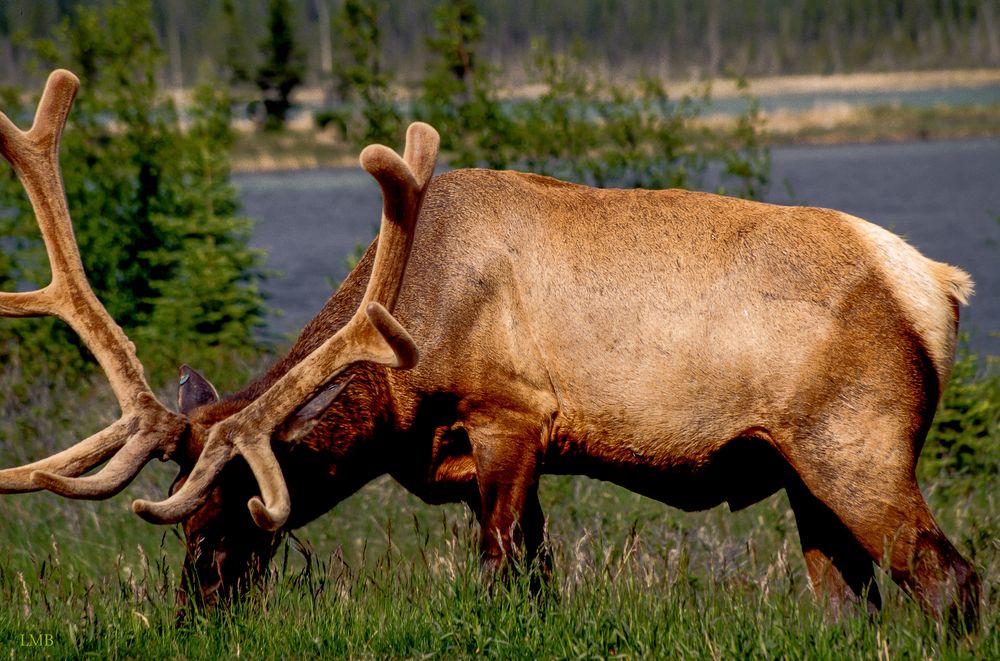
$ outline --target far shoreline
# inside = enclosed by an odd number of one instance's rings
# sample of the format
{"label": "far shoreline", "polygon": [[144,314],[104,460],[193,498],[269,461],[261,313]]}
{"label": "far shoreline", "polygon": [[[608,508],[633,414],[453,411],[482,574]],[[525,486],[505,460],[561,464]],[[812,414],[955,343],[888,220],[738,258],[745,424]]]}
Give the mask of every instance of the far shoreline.
{"label": "far shoreline", "polygon": [[[895,142],[931,140],[990,138],[1000,136],[1000,104],[961,106],[910,107],[899,105],[852,105],[845,103],[834,103],[804,110],[781,109],[761,113],[765,120],[766,143],[770,146]],[[295,101],[304,109],[285,131],[270,134],[258,131],[250,123],[242,122],[237,126],[238,138],[231,154],[233,172],[261,172],[311,170],[330,167],[350,167],[357,163],[357,149],[341,140],[331,131],[319,131],[313,125],[311,108],[316,108],[323,95],[318,88],[306,88],[295,95]],[[747,79],[749,93],[758,98],[780,95],[841,94],[877,91],[901,92],[905,91],[1000,86],[1000,68],[988,69],[875,72],[822,75],[800,75]],[[719,78],[711,81],[668,81],[665,88],[672,97],[696,93],[710,84],[713,99],[729,99],[746,92],[738,79]],[[527,99],[544,91],[536,85],[501,89],[501,97]],[[736,120],[733,115],[711,114],[696,120],[708,126],[728,127]]]}

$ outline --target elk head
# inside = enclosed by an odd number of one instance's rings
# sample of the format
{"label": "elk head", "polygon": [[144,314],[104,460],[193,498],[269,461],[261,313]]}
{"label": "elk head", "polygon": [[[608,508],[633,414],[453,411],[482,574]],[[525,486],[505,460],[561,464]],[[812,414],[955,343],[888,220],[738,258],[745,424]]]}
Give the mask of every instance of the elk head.
{"label": "elk head", "polygon": [[[134,346],[94,294],[86,278],[74,236],[58,163],[59,141],[80,83],[69,71],[57,70],[49,77],[31,129],[24,133],[0,112],[0,149],[25,187],[38,222],[51,265],[52,283],[34,292],[0,293],[0,314],[10,317],[55,316],[72,326],[105,373],[121,409],[121,417],[107,428],[52,456],[27,465],[0,471],[0,493],[20,493],[46,489],[72,499],[106,499],[122,491],[152,457],[179,462],[182,472],[165,501],[135,500],[132,509],[147,521],[163,524],[184,522],[190,542],[200,534],[227,534],[210,529],[220,521],[220,495],[215,486],[221,477],[244,485],[227,493],[246,493],[252,521],[263,531],[276,532],[288,521],[291,506],[289,491],[272,446],[304,435],[336,400],[344,385],[336,382],[347,367],[362,362],[406,370],[417,364],[417,348],[407,332],[392,315],[412,245],[415,221],[434,168],[439,137],[432,127],[417,122],[409,127],[404,157],[381,145],[371,145],[361,153],[360,163],[379,183],[385,198],[377,251],[363,300],[349,321],[251,401],[215,406],[217,396],[210,384],[188,368],[183,368],[178,413],[160,403],[147,383]],[[106,465],[96,474],[84,475],[106,461]],[[263,535],[262,545],[274,536]]]}

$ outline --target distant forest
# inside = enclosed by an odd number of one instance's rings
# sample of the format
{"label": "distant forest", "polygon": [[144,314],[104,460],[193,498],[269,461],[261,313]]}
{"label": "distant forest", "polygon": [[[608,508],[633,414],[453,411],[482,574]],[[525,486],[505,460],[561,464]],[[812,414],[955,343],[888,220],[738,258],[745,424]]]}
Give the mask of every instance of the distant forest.
{"label": "distant forest", "polygon": [[[761,75],[961,67],[1000,66],[1000,1],[986,0],[480,0],[476,3],[486,22],[480,53],[501,68],[506,83],[519,83],[531,58],[532,42],[542,37],[548,49],[578,48],[587,61],[614,74],[646,73],[674,79],[716,75]],[[251,68],[261,60],[260,45],[265,36],[268,0],[154,0],[155,21],[164,53],[163,80],[167,85],[191,85],[206,71],[234,55]],[[384,64],[401,84],[421,79],[428,57],[427,38],[431,36],[432,12],[443,0],[367,0],[378,8]],[[22,85],[39,76],[27,69],[25,40],[49,35],[55,25],[71,16],[75,4],[102,5],[107,0],[3,0],[0,4],[0,83]],[[292,0],[295,41],[306,57],[305,82],[320,83],[338,53],[336,19],[344,0]]]}

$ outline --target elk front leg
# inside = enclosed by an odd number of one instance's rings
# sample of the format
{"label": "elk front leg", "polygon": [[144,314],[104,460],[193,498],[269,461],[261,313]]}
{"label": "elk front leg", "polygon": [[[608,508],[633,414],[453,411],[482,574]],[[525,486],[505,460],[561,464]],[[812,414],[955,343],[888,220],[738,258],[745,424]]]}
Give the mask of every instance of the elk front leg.
{"label": "elk front leg", "polygon": [[527,569],[537,560],[542,577],[546,577],[551,570],[549,557],[544,551],[544,517],[538,498],[538,482],[542,453],[542,428],[513,413],[495,417],[490,420],[469,421],[468,429],[477,471],[480,499],[480,557],[485,580],[489,583],[495,576],[505,574],[513,561]]}

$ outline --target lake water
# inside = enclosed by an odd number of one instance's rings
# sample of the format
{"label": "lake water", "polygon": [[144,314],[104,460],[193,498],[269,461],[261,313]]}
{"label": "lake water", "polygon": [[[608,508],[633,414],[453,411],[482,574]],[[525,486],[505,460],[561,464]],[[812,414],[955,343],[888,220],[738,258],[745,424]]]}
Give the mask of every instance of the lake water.
{"label": "lake water", "polygon": [[[773,150],[772,186],[766,200],[786,204],[806,204],[834,208],[865,218],[901,234],[928,256],[960,266],[971,273],[978,287],[971,306],[962,311],[962,327],[971,333],[975,351],[1000,355],[1000,339],[989,334],[1000,327],[1000,139],[965,141],[940,141],[861,145],[786,147]],[[272,319],[270,328],[279,333],[295,333],[314,315],[347,272],[345,257],[359,243],[367,244],[377,231],[381,205],[380,190],[368,174],[358,168],[275,173],[239,174],[233,178],[240,189],[245,214],[260,220],[252,243],[268,251],[268,267],[281,273],[266,284],[271,306],[283,309],[283,315]]]}
{"label": "lake water", "polygon": [[[760,95],[755,98],[765,112],[785,111],[794,112],[826,107],[847,105],[853,107],[892,106],[927,108],[939,106],[955,107],[959,106],[992,105],[1000,103],[1000,85],[989,84],[980,86],[902,90],[887,90],[787,93],[771,95]],[[732,114],[743,112],[746,102],[739,98],[717,98],[710,101],[705,112]]]}

